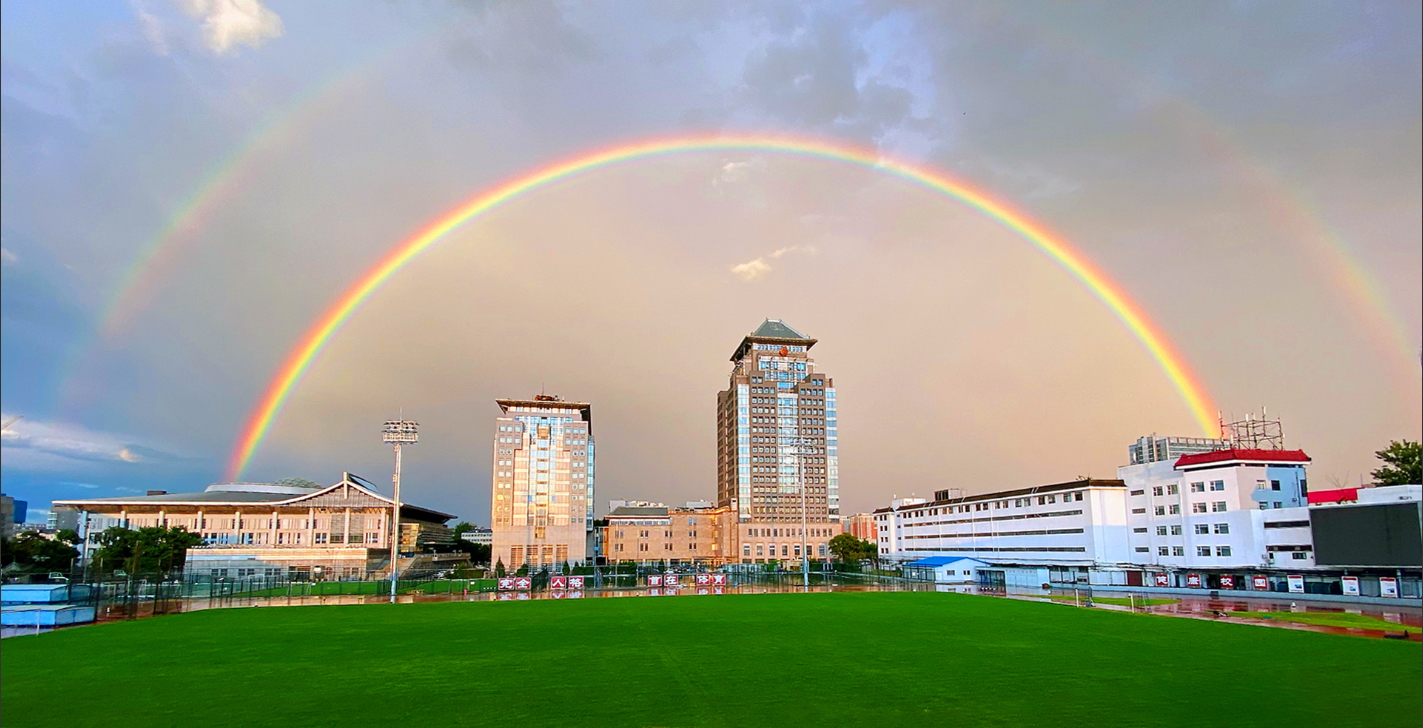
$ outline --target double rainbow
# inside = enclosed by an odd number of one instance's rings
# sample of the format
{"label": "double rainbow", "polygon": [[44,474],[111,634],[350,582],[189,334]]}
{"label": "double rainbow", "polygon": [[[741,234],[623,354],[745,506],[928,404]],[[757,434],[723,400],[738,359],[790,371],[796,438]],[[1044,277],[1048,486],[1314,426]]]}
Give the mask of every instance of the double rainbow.
{"label": "double rainbow", "polygon": [[1080,281],[1120,319],[1160,366],[1208,437],[1218,435],[1215,411],[1197,380],[1157,327],[1123,291],[1064,241],[1017,211],[979,191],[936,170],[880,156],[877,151],[821,140],[759,136],[721,136],[699,135],[644,140],[582,154],[523,175],[480,193],[403,240],[358,280],[312,326],[288,356],[249,417],[229,461],[229,478],[239,478],[297,383],[333,335],[382,284],[423,251],[469,221],[506,202],[553,183],[616,164],[681,153],[704,152],[759,152],[784,154],[858,165],[889,174],[961,201],[1016,232]]}

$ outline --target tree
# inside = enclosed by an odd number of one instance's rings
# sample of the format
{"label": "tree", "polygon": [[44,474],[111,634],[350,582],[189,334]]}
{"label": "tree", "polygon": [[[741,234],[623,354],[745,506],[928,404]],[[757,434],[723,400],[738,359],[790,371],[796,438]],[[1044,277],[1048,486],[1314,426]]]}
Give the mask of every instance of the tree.
{"label": "tree", "polygon": [[1420,466],[1420,443],[1416,441],[1405,440],[1399,441],[1391,441],[1388,447],[1375,453],[1378,458],[1386,464],[1373,471],[1372,475],[1379,484],[1387,485],[1417,484],[1423,481],[1423,470]]}
{"label": "tree", "polygon": [[462,521],[453,526],[453,534],[456,539],[459,539],[464,533],[475,530],[476,526],[467,522]]}
{"label": "tree", "polygon": [[495,576],[501,578],[506,576],[507,572],[501,558],[496,562],[495,567]]}
{"label": "tree", "polygon": [[38,571],[68,571],[80,553],[72,544],[78,541],[78,535],[69,530],[65,535],[73,534],[73,540],[67,542],[60,538],[50,539],[34,532],[23,532],[11,540],[6,540],[0,547],[5,565],[13,563],[20,569]]}
{"label": "tree", "polygon": [[201,536],[180,527],[166,527],[162,526],[144,527],[135,530],[117,526],[104,530],[98,537],[99,547],[94,555],[94,562],[101,572],[121,568],[132,574],[151,572],[166,572],[182,568],[186,557],[186,551],[203,543]]}
{"label": "tree", "polygon": [[842,533],[832,538],[829,543],[830,552],[838,559],[845,562],[857,562],[875,557],[878,549],[874,544],[860,539],[849,533]]}

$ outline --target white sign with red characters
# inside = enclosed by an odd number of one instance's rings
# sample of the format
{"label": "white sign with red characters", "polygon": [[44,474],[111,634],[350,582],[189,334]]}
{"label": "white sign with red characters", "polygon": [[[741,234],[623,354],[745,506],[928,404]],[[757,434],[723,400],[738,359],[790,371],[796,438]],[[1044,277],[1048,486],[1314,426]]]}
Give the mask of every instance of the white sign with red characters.
{"label": "white sign with red characters", "polygon": [[1380,596],[1388,598],[1398,598],[1399,594],[1398,589],[1398,580],[1394,577],[1379,577],[1380,592]]}

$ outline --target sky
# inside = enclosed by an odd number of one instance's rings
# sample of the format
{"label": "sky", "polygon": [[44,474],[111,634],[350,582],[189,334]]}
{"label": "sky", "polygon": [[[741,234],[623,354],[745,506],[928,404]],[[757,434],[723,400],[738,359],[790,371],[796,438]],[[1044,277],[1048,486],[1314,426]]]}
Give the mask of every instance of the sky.
{"label": "sky", "polygon": [[[1313,487],[1359,483],[1389,440],[1420,438],[1420,331],[1423,327],[1420,15],[1418,2],[1194,3],[681,2],[140,0],[70,4],[5,0],[0,25],[0,206],[0,406],[4,415],[2,485],[41,521],[51,499],[195,491],[220,480],[252,409],[295,345],[342,293],[402,240],[480,192],[553,163],[640,139],[698,134],[814,139],[849,145],[953,178],[1024,214],[1071,246],[1140,307],[1227,418],[1267,411],[1283,421],[1287,444],[1311,454]],[[715,497],[715,401],[741,337],[773,317],[819,340],[811,354],[839,388],[842,512],[870,511],[896,497],[961,487],[967,494],[1114,474],[1140,435],[1202,435],[1188,407],[1144,347],[1094,294],[1016,233],[972,207],[873,169],[763,150],[665,155],[597,170],[521,196],[463,226],[401,269],[347,320],[296,386],[242,477],[259,482],[294,476],[332,484],[347,470],[386,487],[393,456],[379,440],[382,421],[402,414],[421,423],[421,441],[404,456],[406,499],[487,524],[495,399],[546,392],[593,403],[599,513],[612,498],[674,502]]]}

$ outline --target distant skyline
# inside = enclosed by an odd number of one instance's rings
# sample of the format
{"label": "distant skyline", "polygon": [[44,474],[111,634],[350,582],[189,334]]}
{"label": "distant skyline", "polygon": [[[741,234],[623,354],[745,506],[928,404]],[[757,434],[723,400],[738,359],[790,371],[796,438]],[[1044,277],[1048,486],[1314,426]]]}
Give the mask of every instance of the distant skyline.
{"label": "distant skyline", "polygon": [[[581,152],[635,140],[694,134],[812,138],[867,148],[961,179],[1020,211],[1079,251],[1157,325],[1228,419],[1265,406],[1284,420],[1287,445],[1311,453],[1314,483],[1356,483],[1390,439],[1419,438],[1423,270],[1419,6],[1415,3],[1144,5],[1124,14],[1103,6],[1012,4],[991,9],[916,3],[252,3],[250,13],[193,3],[150,0],[61,8],[45,2],[6,2],[0,32],[1,102],[0,409],[19,420],[3,434],[3,487],[42,521],[49,499],[200,489],[220,478],[256,404],[302,337],[364,273],[411,236],[477,193]],[[976,492],[1113,474],[1143,434],[1200,436],[1200,426],[1152,357],[1100,300],[1011,230],[968,206],[879,172],[768,151],[708,150],[601,169],[524,194],[449,234],[355,308],[293,387],[245,474],[260,481],[299,475],[329,485],[346,469],[385,484],[390,464],[379,423],[401,410],[422,423],[422,444],[405,459],[409,500],[488,524],[491,466],[486,441],[495,398],[547,391],[594,404],[599,414],[599,512],[611,497],[681,502],[716,492],[714,394],[725,384],[727,351],[766,317],[785,320],[815,339],[841,390],[841,512],[867,511],[898,495],[955,487]],[[898,427],[906,392],[924,410],[913,433]],[[493,341],[522,342],[496,357]]]}

